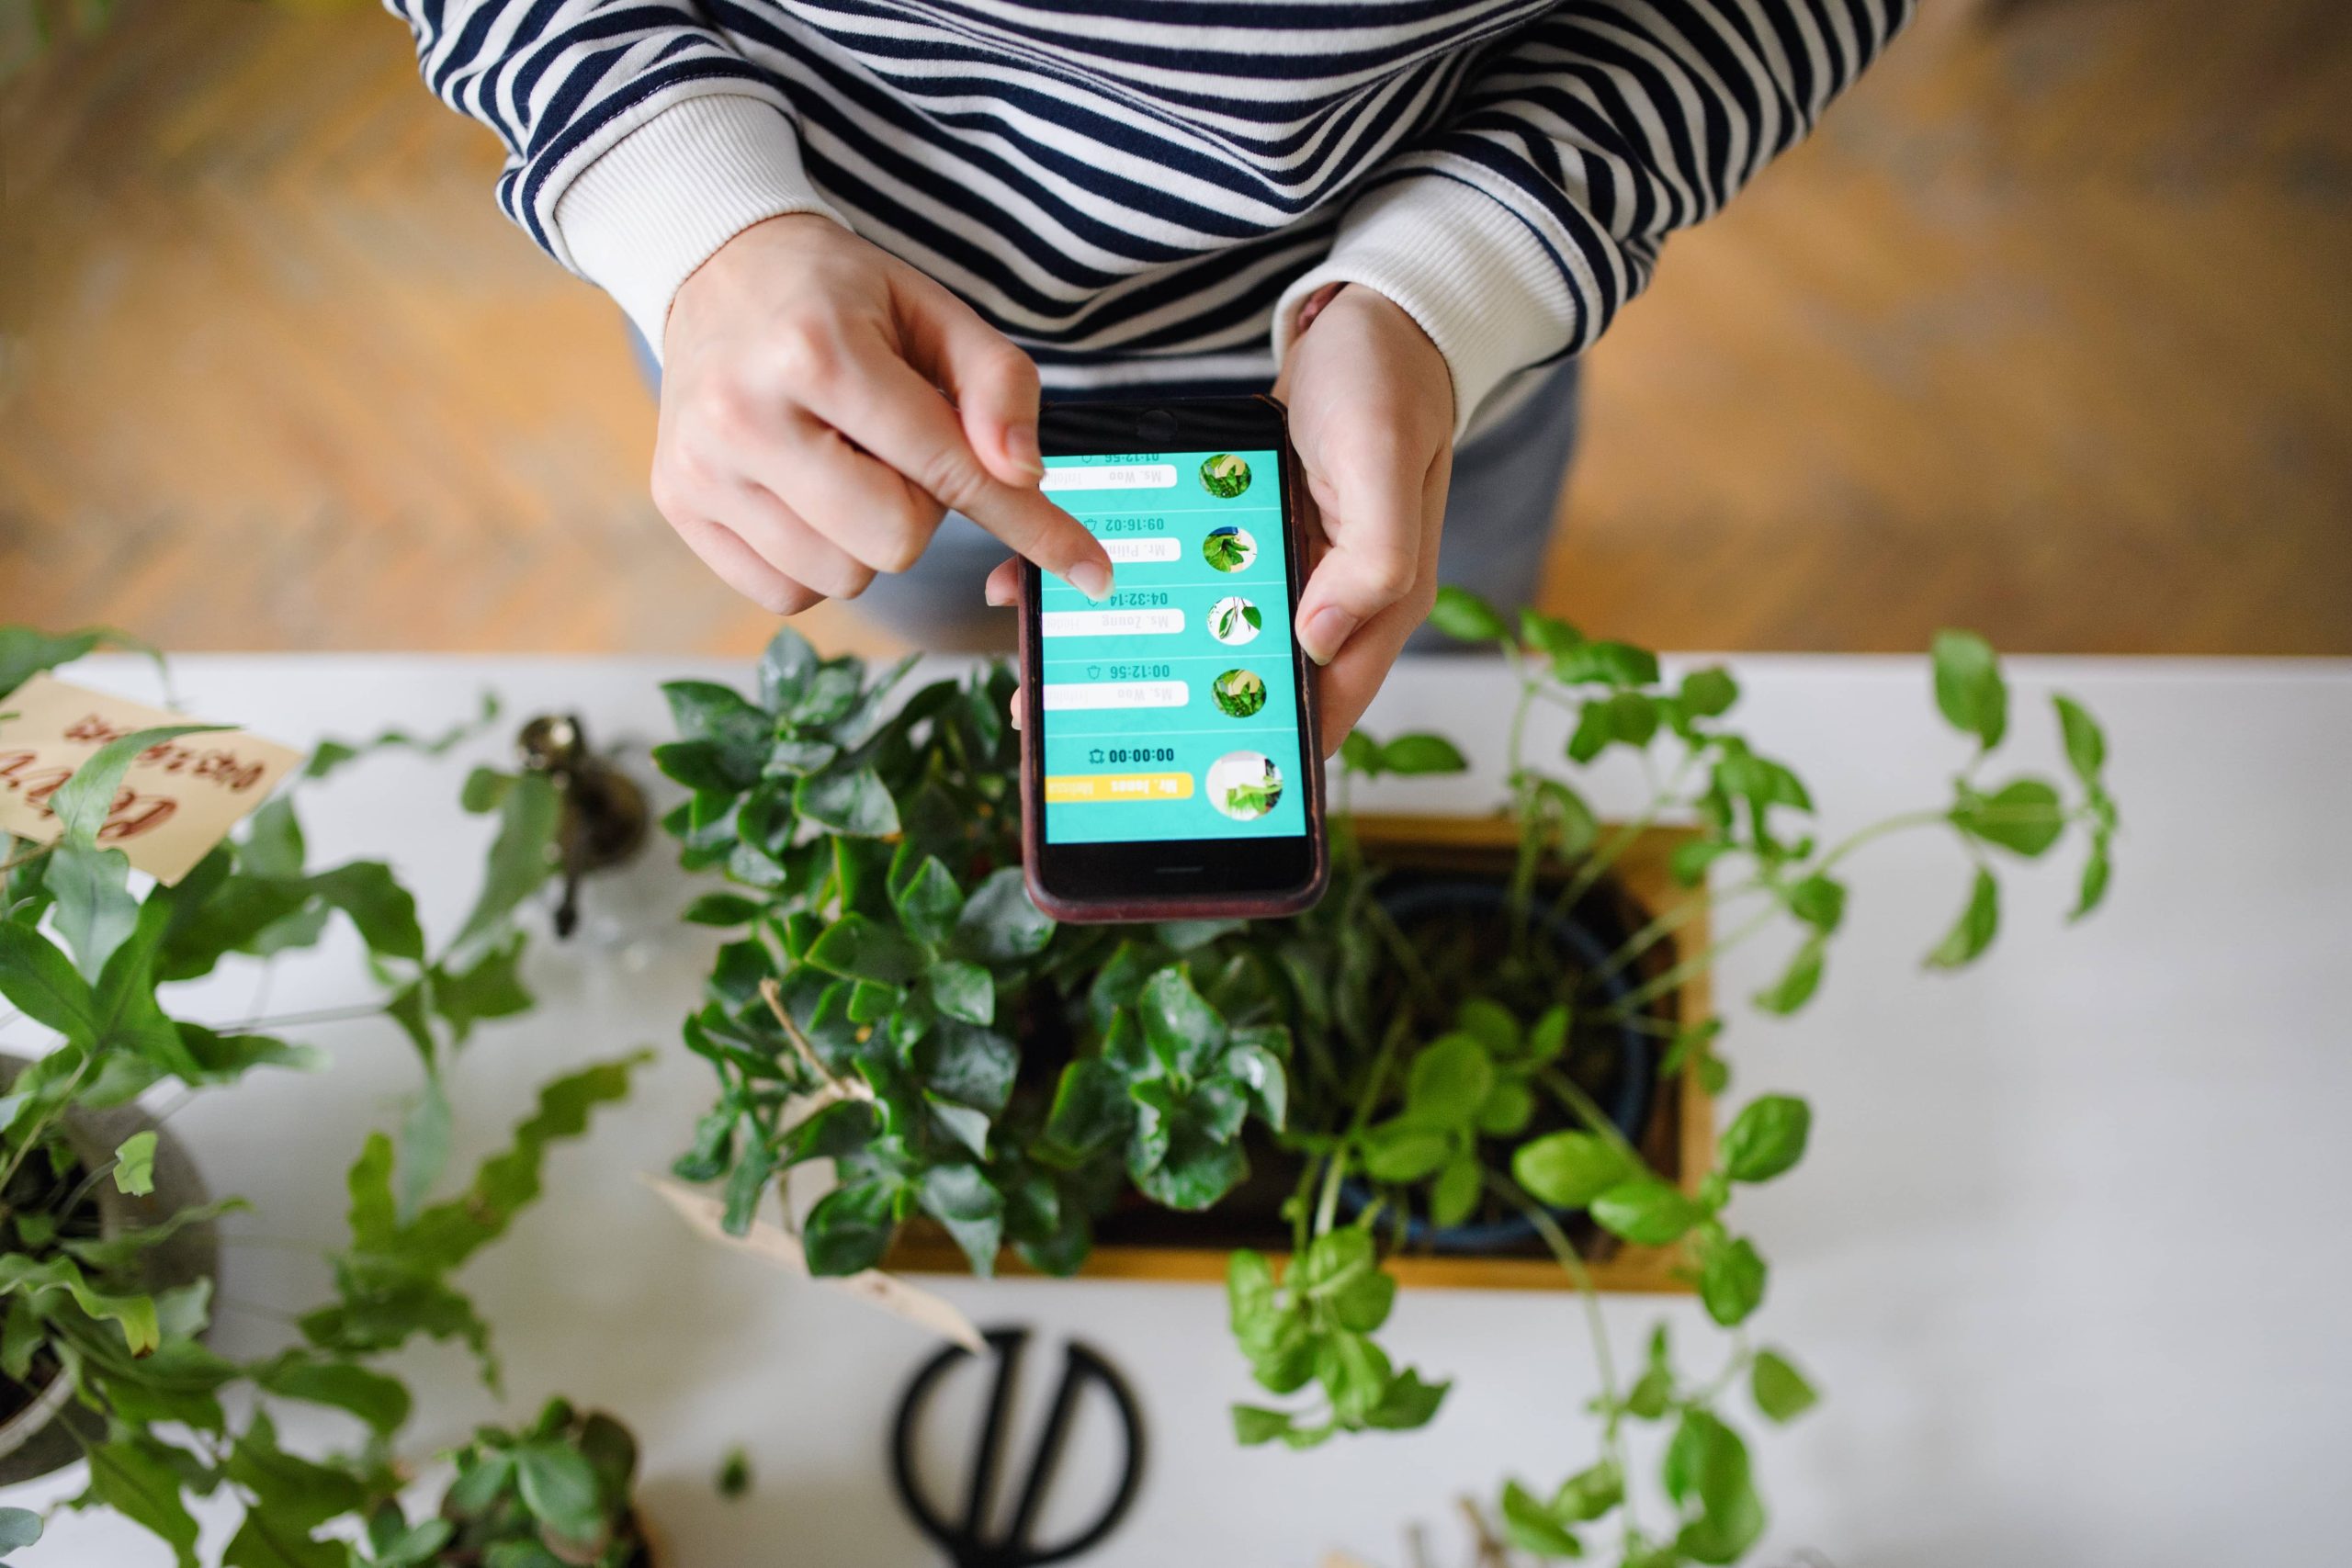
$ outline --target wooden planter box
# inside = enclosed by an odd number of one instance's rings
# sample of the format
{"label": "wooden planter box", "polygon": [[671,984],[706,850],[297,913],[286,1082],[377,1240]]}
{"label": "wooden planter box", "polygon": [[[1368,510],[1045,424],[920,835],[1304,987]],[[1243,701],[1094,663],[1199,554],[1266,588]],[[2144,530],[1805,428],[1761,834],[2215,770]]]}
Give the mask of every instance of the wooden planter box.
{"label": "wooden planter box", "polygon": [[[1120,1235],[1120,1215],[1105,1220],[1081,1276],[1108,1279],[1223,1282],[1230,1251],[1247,1246],[1277,1257],[1287,1255],[1288,1230],[1262,1236],[1238,1234],[1214,1211],[1192,1216],[1156,1215],[1150,1240]],[[1367,857],[1397,869],[1507,873],[1516,846],[1515,828],[1503,817],[1363,816],[1355,820]],[[1671,1080],[1662,1083],[1638,1146],[1654,1170],[1691,1192],[1712,1160],[1713,1106],[1690,1063]],[[1532,1244],[1524,1255],[1435,1255],[1403,1250],[1387,1264],[1401,1286],[1485,1289],[1569,1289],[1572,1282],[1548,1253]],[[1668,855],[1691,831],[1661,828],[1644,832],[1592,897],[1616,896],[1628,905],[1628,931],[1669,906],[1706,894],[1675,884],[1668,869]],[[1582,1225],[1574,1228],[1598,1289],[1620,1292],[1690,1292],[1683,1247],[1639,1248]],[[944,1233],[927,1221],[907,1225],[881,1267],[897,1273],[967,1274],[967,1261]],[[1709,943],[1709,916],[1702,911],[1645,955],[1637,968],[1644,976],[1659,973]],[[1649,1016],[1682,1028],[1710,1017],[1710,988],[1703,974],[1652,1003]],[[1034,1273],[1009,1248],[999,1260],[1001,1272]]]}

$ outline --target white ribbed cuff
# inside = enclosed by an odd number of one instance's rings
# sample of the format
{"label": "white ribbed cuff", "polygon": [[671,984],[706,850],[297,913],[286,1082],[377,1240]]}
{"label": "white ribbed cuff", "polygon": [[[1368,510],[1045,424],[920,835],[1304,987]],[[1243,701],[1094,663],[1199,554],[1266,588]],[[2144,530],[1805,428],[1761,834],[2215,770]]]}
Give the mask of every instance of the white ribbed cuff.
{"label": "white ribbed cuff", "polygon": [[1347,210],[1328,259],[1291,284],[1276,305],[1272,339],[1278,364],[1295,335],[1298,310],[1316,290],[1332,283],[1362,283],[1396,303],[1428,333],[1452,370],[1458,442],[1498,392],[1517,388],[1512,373],[1563,352],[1572,340],[1577,305],[1557,265],[1526,223],[1495,197],[1452,177],[1432,175],[1394,181],[1369,193]]}
{"label": "white ribbed cuff", "polygon": [[664,110],[623,138],[574,177],[556,206],[552,223],[573,267],[616,299],[659,356],[670,302],[684,281],[728,241],[755,222],[792,212],[816,212],[848,224],[812,187],[803,170],[797,138],[783,111],[767,100],[736,93],[695,96]]}

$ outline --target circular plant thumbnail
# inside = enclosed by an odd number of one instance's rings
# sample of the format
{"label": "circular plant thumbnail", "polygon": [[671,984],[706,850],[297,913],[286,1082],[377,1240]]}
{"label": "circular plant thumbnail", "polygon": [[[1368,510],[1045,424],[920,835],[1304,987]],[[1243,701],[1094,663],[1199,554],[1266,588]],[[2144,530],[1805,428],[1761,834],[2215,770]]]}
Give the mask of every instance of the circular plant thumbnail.
{"label": "circular plant thumbnail", "polygon": [[1245,644],[1255,638],[1262,628],[1262,613],[1256,604],[1240,596],[1230,596],[1218,600],[1211,608],[1206,621],[1212,635],[1221,643],[1236,646]]}
{"label": "circular plant thumbnail", "polygon": [[1206,780],[1208,798],[1218,811],[1236,821],[1250,821],[1264,817],[1281,799],[1284,783],[1276,763],[1262,752],[1238,750],[1219,758],[1208,770]]}
{"label": "circular plant thumbnail", "polygon": [[1227,716],[1236,718],[1248,718],[1261,711],[1266,700],[1267,689],[1263,679],[1253,671],[1238,668],[1223,672],[1213,681],[1211,688],[1214,700],[1220,710]]}
{"label": "circular plant thumbnail", "polygon": [[1246,491],[1251,481],[1251,473],[1246,460],[1230,454],[1218,454],[1204,459],[1199,472],[1203,486],[1212,495],[1221,499],[1234,499]]}
{"label": "circular plant thumbnail", "polygon": [[1255,541],[1249,533],[1236,526],[1227,525],[1212,531],[1203,542],[1203,555],[1214,570],[1227,573],[1244,570],[1254,561],[1257,552]]}

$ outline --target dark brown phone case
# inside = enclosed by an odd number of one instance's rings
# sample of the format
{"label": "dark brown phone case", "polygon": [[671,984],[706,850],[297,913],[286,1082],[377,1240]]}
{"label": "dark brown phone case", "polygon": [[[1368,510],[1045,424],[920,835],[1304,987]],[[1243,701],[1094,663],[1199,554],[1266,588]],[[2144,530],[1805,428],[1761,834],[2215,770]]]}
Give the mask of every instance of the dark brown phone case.
{"label": "dark brown phone case", "polygon": [[[1317,669],[1294,641],[1292,649],[1302,696],[1302,748],[1308,761],[1305,807],[1311,857],[1311,873],[1302,887],[1272,895],[1162,895],[1125,899],[1065,899],[1044,886],[1039,865],[1044,836],[1039,650],[1032,633],[1031,584],[1035,569],[1025,564],[1020,575],[1018,652],[1023,720],[1021,775],[1024,882],[1032,900],[1046,914],[1070,923],[1110,923],[1194,919],[1271,918],[1300,913],[1318,901],[1329,880],[1329,850],[1325,806],[1325,758],[1320,734]],[[1310,503],[1295,476],[1295,461],[1284,442],[1281,469],[1291,579],[1289,599],[1295,606],[1306,572],[1303,507]]]}

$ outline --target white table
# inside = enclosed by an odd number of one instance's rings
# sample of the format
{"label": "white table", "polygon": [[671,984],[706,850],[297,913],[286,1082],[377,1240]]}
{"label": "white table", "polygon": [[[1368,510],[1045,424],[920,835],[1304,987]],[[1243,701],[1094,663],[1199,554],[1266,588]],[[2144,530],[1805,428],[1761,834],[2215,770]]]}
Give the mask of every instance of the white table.
{"label": "white table", "polygon": [[[1739,1090],[1799,1089],[1817,1107],[1813,1156],[1792,1178],[1742,1201],[1776,1268],[1759,1333],[1791,1348],[1827,1393],[1821,1409],[1756,1448],[1773,1520],[1763,1563],[1811,1547],[1838,1564],[2293,1564],[2339,1561],[2336,1493],[2352,1440],[2345,1192],[2352,1190],[2352,665],[2030,660],[2015,661],[2019,765],[2056,766],[2043,691],[2074,691],[2107,721],[2127,827],[2110,908],[2063,933],[2072,866],[2012,875],[1996,952],[1961,977],[1923,976],[1917,962],[1955,913],[1964,878],[1945,845],[1898,838],[1854,864],[1854,907],[1822,998],[1792,1023],[1733,1013]],[[464,1158],[491,1143],[556,1069],[646,1043],[662,1048],[631,1105],[552,1160],[549,1197],[467,1276],[505,1352],[513,1419],[557,1389],[623,1414],[647,1442],[645,1497],[681,1568],[910,1566],[935,1560],[897,1509],[881,1456],[899,1391],[933,1343],[856,1303],[695,1240],[636,1179],[667,1164],[707,1100],[707,1070],[674,1043],[710,941],[671,921],[688,885],[661,851],[592,889],[584,937],[536,947],[537,1015],[479,1038],[458,1077]],[[1139,1505],[1093,1562],[1129,1568],[1306,1567],[1337,1545],[1396,1564],[1411,1519],[1458,1561],[1451,1499],[1515,1469],[1545,1484],[1589,1459],[1588,1351],[1566,1297],[1422,1292],[1403,1301],[1386,1338],[1398,1355],[1461,1381],[1439,1425],[1420,1436],[1348,1440],[1306,1456],[1235,1449],[1224,1406],[1250,1391],[1211,1287],[967,1280],[945,1288],[978,1320],[1081,1337],[1124,1368],[1143,1399],[1152,1447]],[[322,1076],[260,1075],[175,1119],[217,1190],[252,1195],[259,1213],[232,1222],[222,1288],[227,1349],[261,1350],[322,1283],[312,1247],[339,1235],[340,1168],[415,1080],[411,1051],[390,1027],[370,1021],[311,1032],[337,1059]],[[191,707],[292,741],[458,717],[486,685],[521,715],[572,707],[602,740],[666,734],[657,679],[744,671],[685,661],[309,657],[189,657],[177,666]],[[1812,778],[1829,829],[1938,798],[1962,749],[1933,716],[1920,663],[1900,660],[1740,659],[1750,731]],[[390,757],[325,786],[305,812],[319,856],[395,852],[441,932],[460,916],[485,830],[453,804],[464,764]],[[1506,691],[1487,665],[1446,661],[1400,670],[1370,720],[1378,730],[1441,725],[1476,756],[1498,735]],[[146,1539],[102,1517],[61,1518],[28,1567],[132,1568],[166,1560]],[[444,1444],[495,1413],[455,1353],[416,1354],[423,1441]],[[359,990],[346,943],[322,960],[282,966],[270,1010],[331,1006]],[[1359,805],[1484,808],[1498,787],[1492,767],[1477,776],[1381,789]],[[1608,1318],[1628,1346],[1659,1310],[1706,1343],[1689,1303],[1614,1299]],[[721,1453],[740,1442],[754,1456],[755,1492],[729,1505],[709,1484]],[[1749,952],[1730,964],[1719,994],[1741,998],[1770,975],[1776,955]],[[152,679],[133,663],[99,661],[77,676],[147,696]],[[250,975],[223,978],[200,1005],[235,1017],[252,998]],[[79,1485],[71,1472],[5,1499],[36,1506]],[[1601,799],[1629,805],[1635,782],[1609,774]]]}

